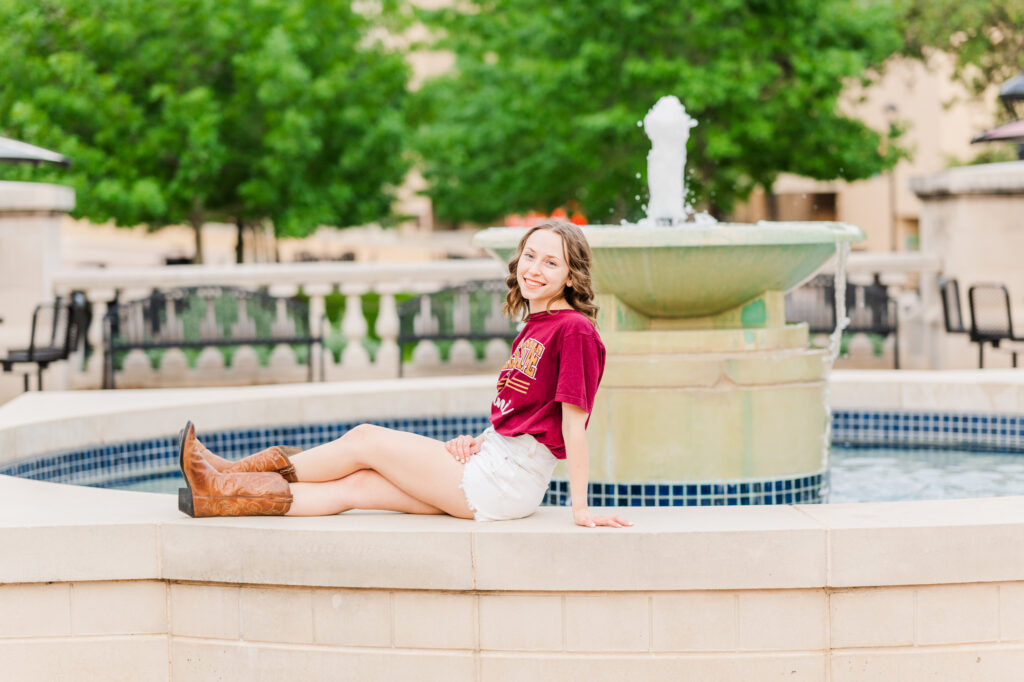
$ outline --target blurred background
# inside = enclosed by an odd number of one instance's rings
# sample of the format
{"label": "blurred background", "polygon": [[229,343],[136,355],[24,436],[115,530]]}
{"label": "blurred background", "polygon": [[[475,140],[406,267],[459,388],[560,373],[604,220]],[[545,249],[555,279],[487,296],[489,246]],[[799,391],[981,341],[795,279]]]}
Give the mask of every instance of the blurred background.
{"label": "blurred background", "polygon": [[[488,371],[506,357],[500,267],[470,242],[481,227],[528,225],[551,215],[583,224],[618,224],[643,217],[647,198],[645,113],[662,95],[677,95],[698,125],[689,132],[686,172],[687,203],[721,221],[836,220],[858,225],[866,234],[849,263],[851,325],[837,366],[942,368],[1016,364],[1009,352],[978,358],[989,339],[968,330],[961,304],[944,309],[940,279],[1005,282],[1008,304],[1024,314],[1024,278],[1015,255],[1024,247],[1022,133],[1012,134],[1024,112],[1024,9],[1019,0],[738,0],[456,1],[186,0],[0,0],[0,363],[0,401],[34,386],[77,388],[175,386],[351,379]],[[828,287],[806,289],[814,311],[791,311],[817,335],[831,330]],[[978,168],[970,182],[940,178]]]}
{"label": "blurred background", "polygon": [[61,224],[63,265],[92,267],[163,264],[335,260],[416,260],[474,256],[468,237],[479,226],[518,223],[554,213],[583,222],[612,224],[641,217],[647,191],[644,159],[650,144],[637,123],[661,94],[677,94],[700,124],[691,134],[688,167],[691,200],[721,220],[838,219],[859,225],[869,234],[861,249],[898,252],[917,248],[920,202],[907,187],[908,178],[960,164],[1017,158],[1012,142],[970,146],[972,137],[1010,118],[997,97],[999,86],[1021,70],[1024,10],[1017,0],[799,0],[787,3],[635,0],[459,2],[315,2],[311,0],[186,0],[170,3],[118,0],[4,0],[0,5],[0,134],[64,154],[72,165],[0,164],[0,179],[54,182],[75,189],[76,207]]}

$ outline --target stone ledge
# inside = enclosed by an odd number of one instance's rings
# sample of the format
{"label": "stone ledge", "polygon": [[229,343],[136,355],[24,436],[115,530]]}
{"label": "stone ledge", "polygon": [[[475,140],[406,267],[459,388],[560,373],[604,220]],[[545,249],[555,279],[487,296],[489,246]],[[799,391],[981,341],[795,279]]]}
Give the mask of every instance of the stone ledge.
{"label": "stone ledge", "polygon": [[258,585],[488,591],[620,592],[654,590],[804,589],[973,583],[1024,580],[1024,497],[897,503],[677,509],[637,508],[614,510],[637,523],[632,529],[584,529],[572,525],[568,508],[544,507],[531,517],[513,522],[479,523],[447,517],[358,512],[319,518],[268,517],[189,519],[178,512],[174,495],[95,489],[0,477],[0,581],[7,583],[89,580],[164,580]]}
{"label": "stone ledge", "polygon": [[[445,517],[421,517],[379,513],[353,513],[317,519],[187,519],[177,511],[173,496],[79,487],[0,477],[0,582],[159,579],[168,580],[365,588],[538,591],[833,588],[1024,580],[1024,498],[742,508],[635,508],[621,511],[638,524],[633,529],[583,529],[573,526],[565,508],[542,508],[535,516],[515,522],[482,524]],[[65,432],[66,445],[85,445],[173,433],[189,414],[203,413],[204,428],[221,429],[264,423],[283,424],[330,418],[369,419],[387,408],[407,415],[475,413],[493,391],[491,377],[454,378],[220,389],[89,392],[30,393],[0,408],[0,459],[8,461],[47,452],[55,434]],[[831,399],[834,406],[921,409],[932,405],[950,409],[1011,412],[1024,411],[1024,374],[1010,371],[891,372],[834,372]]]}

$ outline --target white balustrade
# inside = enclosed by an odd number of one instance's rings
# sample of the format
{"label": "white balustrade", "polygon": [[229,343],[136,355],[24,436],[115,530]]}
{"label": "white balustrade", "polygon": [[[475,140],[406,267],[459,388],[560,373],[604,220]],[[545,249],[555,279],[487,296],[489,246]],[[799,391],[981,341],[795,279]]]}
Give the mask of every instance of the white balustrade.
{"label": "white balustrade", "polygon": [[[326,343],[312,347],[313,377],[334,380],[398,377],[399,373],[399,318],[396,295],[402,293],[426,293],[476,280],[503,281],[506,270],[496,261],[483,259],[408,263],[319,263],[249,264],[230,266],[176,266],[149,268],[68,269],[58,272],[53,279],[56,295],[83,290],[92,304],[93,317],[86,335],[92,352],[86,359],[79,353],[71,364],[70,385],[74,388],[99,388],[105,359],[104,315],[117,294],[122,302],[144,297],[154,288],[233,286],[256,290],[264,287],[274,296],[292,296],[301,291],[308,296],[310,333],[336,339],[339,329],[328,324],[324,316],[326,297],[335,289],[345,295],[345,311],[339,326],[345,345],[338,363]],[[901,367],[936,367],[936,339],[943,332],[937,284],[942,262],[935,255],[916,253],[851,253],[847,273],[852,282],[882,281],[899,303]],[[298,364],[289,346],[274,348],[269,365],[260,367],[255,349],[237,348],[228,367],[217,350],[202,353],[196,367],[188,369],[181,349],[165,350],[155,370],[141,352],[128,355],[118,376],[117,386],[198,386],[210,379],[237,384],[306,380],[307,367]],[[402,374],[409,376],[496,370],[507,358],[509,347],[504,340],[489,340],[480,361],[469,342],[455,342],[449,351],[448,362],[442,362],[439,348],[432,342],[419,342]],[[373,330],[381,342],[372,357],[366,346],[370,329],[363,309],[364,295],[379,294],[378,316]],[[504,296],[499,290],[491,295],[490,310],[484,322],[485,332],[494,333],[508,325],[501,311]],[[456,296],[453,324],[457,334],[469,333],[469,299]],[[434,333],[438,323],[426,298],[414,324],[420,333]],[[182,321],[175,316],[173,301],[167,301],[167,333],[183,338]],[[883,357],[868,361],[869,366],[891,366],[891,341],[887,340]],[[252,329],[253,322],[240,307],[236,333]],[[868,343],[853,339],[852,349],[867,353]],[[282,310],[274,324],[290,324]],[[131,321],[140,334],[144,320]],[[819,272],[829,272],[832,265],[828,262]]]}
{"label": "white balustrade", "polygon": [[[311,357],[315,379],[322,375],[328,380],[398,377],[400,352],[397,342],[400,324],[396,295],[402,293],[427,293],[477,280],[502,280],[504,268],[496,261],[483,259],[413,263],[319,263],[249,264],[230,266],[176,266],[149,268],[65,269],[54,277],[55,293],[83,290],[92,305],[93,317],[87,335],[92,354],[72,364],[71,386],[75,388],[100,388],[105,358],[104,317],[112,300],[130,301],[147,296],[152,289],[215,286],[231,286],[255,290],[265,287],[272,296],[291,297],[300,291],[309,297],[309,328],[313,336],[336,337],[338,330],[324,318],[326,296],[337,289],[345,296],[346,306],[339,328],[345,343],[340,362],[336,363],[327,343],[313,345]],[[141,351],[128,354],[115,382],[120,387],[186,386],[213,383],[240,384],[306,380],[307,366],[297,364],[290,346],[274,347],[267,366],[260,367],[255,349],[244,346],[237,349],[226,367],[219,349],[203,349],[195,368],[188,368],[185,353],[175,347],[164,352],[155,370]],[[452,350],[460,371],[495,371],[507,356],[507,344],[499,340],[488,345],[484,361],[476,361],[461,343]],[[450,363],[441,363],[438,347],[414,353],[410,375],[445,374]],[[378,314],[373,330],[381,342],[372,358],[365,345],[370,331],[363,309],[363,296],[376,293],[380,298]],[[180,339],[184,334],[182,321],[175,316],[172,301],[167,302],[168,332],[176,328]],[[234,333],[253,329],[253,322],[240,307]],[[282,310],[277,312],[275,325],[292,325]],[[140,334],[144,320],[136,320]]]}

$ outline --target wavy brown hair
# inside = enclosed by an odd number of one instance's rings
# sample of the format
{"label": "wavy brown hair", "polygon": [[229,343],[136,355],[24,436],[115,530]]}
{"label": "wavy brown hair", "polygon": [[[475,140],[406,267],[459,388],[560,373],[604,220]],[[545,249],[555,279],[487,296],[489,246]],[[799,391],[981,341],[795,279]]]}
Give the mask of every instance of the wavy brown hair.
{"label": "wavy brown hair", "polygon": [[[520,241],[515,255],[509,263],[506,284],[509,289],[503,309],[504,314],[525,321],[529,315],[529,303],[523,298],[518,284],[517,273],[518,264],[526,243],[530,236],[538,230],[548,230],[557,234],[562,238],[565,259],[569,269],[569,282],[573,285],[564,287],[561,297],[575,310],[583,314],[596,326],[598,306],[593,303],[594,293],[591,278],[592,252],[582,231],[577,225],[562,221],[549,221],[533,227],[527,231]],[[548,312],[552,302],[557,299],[553,298],[548,303]]]}

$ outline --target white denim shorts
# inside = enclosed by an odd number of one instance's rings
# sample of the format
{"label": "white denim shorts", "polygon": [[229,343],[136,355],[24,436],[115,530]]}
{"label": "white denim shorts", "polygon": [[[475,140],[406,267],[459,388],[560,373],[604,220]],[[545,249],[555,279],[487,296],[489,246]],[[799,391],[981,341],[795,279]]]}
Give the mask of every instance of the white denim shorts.
{"label": "white denim shorts", "polygon": [[545,495],[554,469],[558,461],[547,448],[529,434],[510,437],[500,435],[492,427],[485,431],[481,450],[470,457],[464,468],[461,486],[477,521],[509,520],[528,516],[535,512]]}

